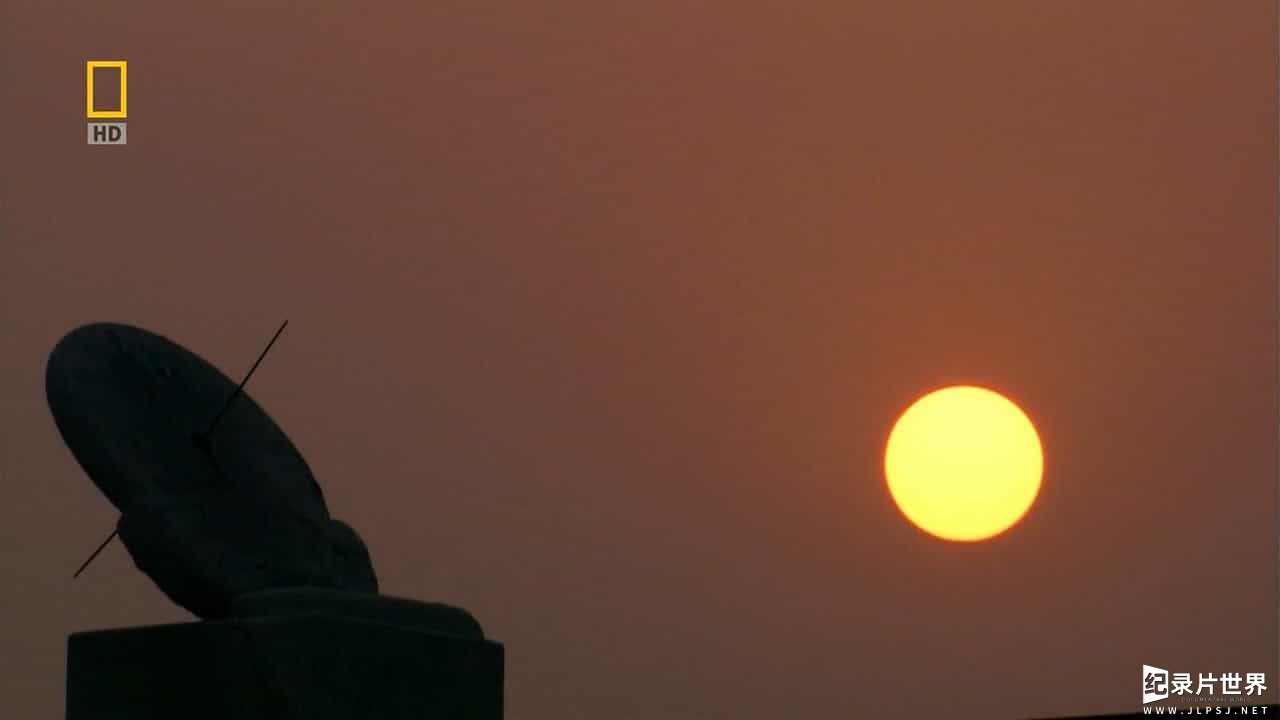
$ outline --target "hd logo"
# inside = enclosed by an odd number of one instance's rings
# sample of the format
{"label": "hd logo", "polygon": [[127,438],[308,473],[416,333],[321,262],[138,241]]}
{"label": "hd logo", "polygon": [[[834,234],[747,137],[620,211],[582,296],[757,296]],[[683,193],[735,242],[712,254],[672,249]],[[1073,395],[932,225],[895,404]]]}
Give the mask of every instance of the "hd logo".
{"label": "hd logo", "polygon": [[[123,60],[88,60],[86,64],[86,95],[87,139],[89,145],[125,145],[127,141],[127,63]],[[106,122],[98,122],[94,120],[110,120]]]}

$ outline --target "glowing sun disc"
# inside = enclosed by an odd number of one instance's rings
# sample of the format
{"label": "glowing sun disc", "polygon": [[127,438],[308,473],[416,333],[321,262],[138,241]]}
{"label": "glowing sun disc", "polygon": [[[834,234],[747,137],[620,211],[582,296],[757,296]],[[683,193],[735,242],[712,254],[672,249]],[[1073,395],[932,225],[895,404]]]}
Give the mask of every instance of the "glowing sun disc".
{"label": "glowing sun disc", "polygon": [[915,525],[934,536],[951,541],[978,541],[988,539],[1009,529],[1026,515],[1040,490],[1043,471],[1043,454],[1040,438],[1030,419],[1016,404],[992,390],[971,386],[952,386],[932,392],[915,401],[897,420],[886,443],[884,466],[888,489],[898,509]]}

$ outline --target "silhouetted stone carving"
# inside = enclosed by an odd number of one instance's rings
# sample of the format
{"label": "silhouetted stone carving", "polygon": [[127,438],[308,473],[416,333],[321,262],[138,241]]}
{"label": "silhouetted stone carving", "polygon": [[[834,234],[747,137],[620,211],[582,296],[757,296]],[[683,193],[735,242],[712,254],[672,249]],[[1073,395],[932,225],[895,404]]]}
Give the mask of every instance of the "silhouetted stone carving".
{"label": "silhouetted stone carving", "polygon": [[[225,616],[231,600],[242,593],[278,587],[311,586],[377,592],[376,577],[364,543],[351,528],[330,518],[321,490],[299,452],[271,419],[246,393],[235,394],[236,384],[200,357],[154,333],[121,324],[99,323],[79,327],[63,337],[50,354],[46,374],[46,394],[58,429],[89,477],[122,513],[118,527],[120,538],[138,566],[173,600],[201,618]],[[206,436],[215,417],[219,422]]]}
{"label": "silhouetted stone carving", "polygon": [[502,716],[503,647],[486,639],[474,617],[458,607],[381,596],[367,548],[355,530],[330,516],[318,484],[297,449],[257,404],[210,364],[161,336],[126,325],[99,323],[79,327],[63,337],[49,356],[45,391],[59,431],[84,471],[121,512],[117,533],[136,564],[175,602],[202,618],[202,622],[73,634],[68,643],[67,718],[71,720],[165,717],[222,719],[441,718],[500,720]]}
{"label": "silhouetted stone carving", "polygon": [[234,599],[247,593],[279,587],[332,587],[376,593],[377,586],[365,546],[353,529],[337,520],[319,520],[295,512],[280,502],[245,502],[235,495],[204,491],[139,497],[121,517],[118,524],[119,536],[131,554],[137,567],[154,580],[173,600],[202,618],[224,617]]}

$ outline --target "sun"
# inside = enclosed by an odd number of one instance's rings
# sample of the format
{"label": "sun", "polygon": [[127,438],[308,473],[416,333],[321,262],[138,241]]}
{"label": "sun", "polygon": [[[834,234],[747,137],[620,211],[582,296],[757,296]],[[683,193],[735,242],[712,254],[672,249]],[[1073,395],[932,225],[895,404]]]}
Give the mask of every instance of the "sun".
{"label": "sun", "polygon": [[1030,419],[1016,404],[992,390],[973,386],[951,386],[929,393],[912,404],[897,420],[886,443],[884,466],[889,493],[902,513],[915,525],[940,539],[969,542],[990,539],[1013,526],[1026,515],[1040,490],[1043,472],[1043,454],[1040,438]]}

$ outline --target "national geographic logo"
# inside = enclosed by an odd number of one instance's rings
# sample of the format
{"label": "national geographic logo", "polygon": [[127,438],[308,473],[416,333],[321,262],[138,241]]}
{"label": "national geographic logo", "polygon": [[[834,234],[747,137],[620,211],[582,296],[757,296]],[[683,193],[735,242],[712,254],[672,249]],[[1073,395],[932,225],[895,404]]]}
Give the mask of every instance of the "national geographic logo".
{"label": "national geographic logo", "polygon": [[[86,94],[87,140],[89,145],[125,145],[127,141],[127,62],[123,60],[88,60],[86,64]],[[94,120],[108,120],[103,122]]]}

